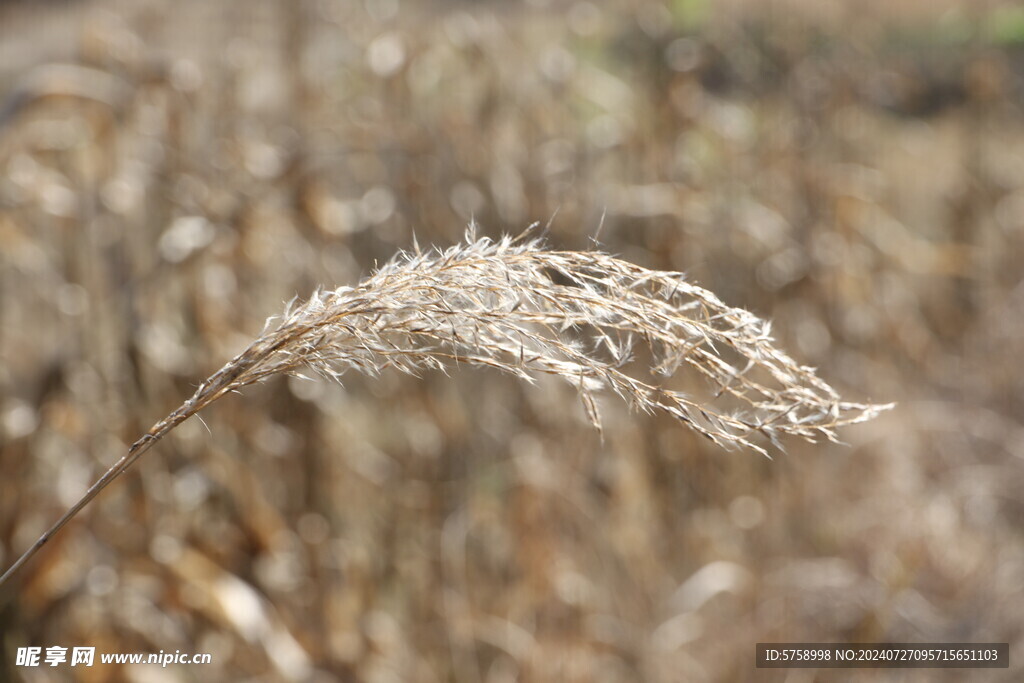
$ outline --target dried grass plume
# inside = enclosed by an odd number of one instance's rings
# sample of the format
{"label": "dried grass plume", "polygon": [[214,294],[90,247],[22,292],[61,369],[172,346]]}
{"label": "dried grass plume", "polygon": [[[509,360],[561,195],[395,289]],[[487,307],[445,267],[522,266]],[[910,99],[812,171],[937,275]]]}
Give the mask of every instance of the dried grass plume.
{"label": "dried grass plume", "polygon": [[[315,292],[306,302],[290,304],[282,317],[270,320],[259,338],[199,386],[194,395],[141,438],[87,493],[0,578],[2,584],[78,512],[170,430],[223,395],[273,375],[311,371],[336,380],[352,369],[373,375],[392,367],[412,374],[464,364],[491,367],[532,382],[541,373],[562,377],[577,389],[590,421],[599,428],[596,392],[610,391],[645,413],[665,412],[721,446],[743,446],[766,455],[765,440],[778,445],[782,436],[835,440],[838,427],[871,419],[890,406],[846,402],[810,368],[798,364],[772,342],[769,323],[744,310],[727,306],[709,291],[689,283],[678,273],[649,270],[598,251],[552,251],[531,234],[494,241],[477,237],[471,228],[464,243],[442,250],[403,252],[357,286]],[[663,387],[665,380],[684,370],[705,378],[711,390],[706,398]]]}

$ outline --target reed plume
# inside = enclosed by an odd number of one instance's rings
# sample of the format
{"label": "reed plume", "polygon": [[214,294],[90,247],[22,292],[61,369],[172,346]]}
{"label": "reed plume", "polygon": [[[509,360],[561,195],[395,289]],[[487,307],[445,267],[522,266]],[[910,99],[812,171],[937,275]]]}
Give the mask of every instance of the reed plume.
{"label": "reed plume", "polygon": [[[837,393],[810,368],[800,365],[773,344],[769,323],[744,310],[725,305],[712,292],[687,282],[680,273],[649,270],[598,251],[552,251],[528,232],[516,239],[477,239],[471,229],[464,243],[444,250],[403,252],[357,286],[315,292],[305,303],[292,302],[279,319],[271,318],[259,338],[199,386],[192,397],[154,426],[88,490],[86,494],[0,578],[1,585],[101,491],[173,428],[223,395],[273,375],[312,372],[337,380],[352,369],[373,375],[391,367],[412,374],[464,364],[491,367],[532,382],[542,373],[561,377],[577,389],[590,422],[601,427],[594,395],[608,390],[645,413],[666,412],[718,445],[746,447],[766,455],[764,440],[780,445],[780,436],[835,440],[837,427],[867,420],[892,406],[842,402]],[[662,386],[662,380],[685,368],[709,380],[714,393],[705,400]],[[651,361],[643,377],[636,377],[633,349],[641,340]]]}

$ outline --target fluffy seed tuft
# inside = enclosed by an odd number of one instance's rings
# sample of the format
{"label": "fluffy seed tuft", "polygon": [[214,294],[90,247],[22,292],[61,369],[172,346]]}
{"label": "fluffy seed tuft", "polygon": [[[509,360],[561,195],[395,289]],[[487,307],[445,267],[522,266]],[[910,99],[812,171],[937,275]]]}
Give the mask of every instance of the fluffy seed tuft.
{"label": "fluffy seed tuft", "polygon": [[[315,292],[305,303],[290,302],[280,320],[270,320],[259,338],[198,387],[193,396],[144,435],[51,528],[0,577],[2,585],[88,503],[174,427],[225,394],[274,375],[312,370],[334,380],[351,370],[375,375],[390,367],[412,374],[462,363],[493,368],[530,381],[542,373],[561,377],[577,388],[590,422],[600,429],[595,393],[609,390],[645,413],[666,412],[718,445],[747,447],[766,455],[759,434],[781,448],[780,436],[790,435],[813,441],[820,437],[835,440],[837,427],[870,419],[893,406],[844,402],[811,368],[801,366],[773,344],[768,323],[746,311],[725,305],[713,293],[687,282],[680,273],[651,271],[600,252],[550,251],[537,239],[476,239],[471,228],[464,243],[443,250],[403,252],[357,286]],[[662,386],[684,368],[706,379],[714,391],[705,399]],[[651,359],[643,372],[631,372],[641,354]]]}

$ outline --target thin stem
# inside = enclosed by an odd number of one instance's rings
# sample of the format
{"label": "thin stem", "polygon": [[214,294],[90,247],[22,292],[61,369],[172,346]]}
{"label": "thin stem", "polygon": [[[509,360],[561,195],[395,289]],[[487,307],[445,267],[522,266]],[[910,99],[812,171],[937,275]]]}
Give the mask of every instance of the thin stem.
{"label": "thin stem", "polygon": [[67,510],[58,521],[54,524],[26,551],[18,559],[0,578],[0,588],[16,573],[16,571],[44,547],[52,537],[86,506],[105,488],[122,474],[157,442],[172,429],[199,410],[201,405],[191,399],[154,426],[142,437],[132,444],[127,453],[104,473],[87,491],[80,500]]}

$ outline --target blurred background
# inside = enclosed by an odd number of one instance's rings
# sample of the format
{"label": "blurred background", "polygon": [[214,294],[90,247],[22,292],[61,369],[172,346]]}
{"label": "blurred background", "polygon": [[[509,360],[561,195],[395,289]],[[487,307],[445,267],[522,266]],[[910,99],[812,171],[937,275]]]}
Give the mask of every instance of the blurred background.
{"label": "blurred background", "polygon": [[[513,681],[963,681],[966,671],[756,671],[753,645],[760,641],[1009,641],[1012,669],[977,672],[973,680],[1018,681],[1024,666],[1024,342],[1024,6],[979,0],[572,0],[491,0],[21,1],[0,2],[0,559],[5,568],[137,438],[261,331],[264,320],[319,285],[353,284],[414,239],[443,247],[459,240],[472,218],[492,237],[542,221],[555,248],[600,247],[646,267],[680,270],[730,303],[772,319],[779,343],[854,401],[900,402],[896,410],[840,434],[848,445],[796,443],[774,458],[719,450],[673,421],[604,402],[605,439],[589,427],[572,388],[552,382],[531,389],[497,373],[466,369],[422,378],[347,376],[343,386],[276,379],[224,399],[175,431],[73,522],[0,595],[0,679],[37,681],[322,681],[503,683]],[[18,646],[95,646],[98,652],[210,652],[211,666],[15,667]]]}

